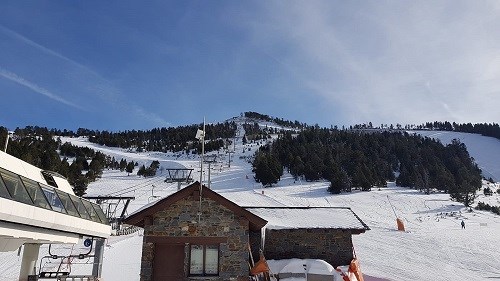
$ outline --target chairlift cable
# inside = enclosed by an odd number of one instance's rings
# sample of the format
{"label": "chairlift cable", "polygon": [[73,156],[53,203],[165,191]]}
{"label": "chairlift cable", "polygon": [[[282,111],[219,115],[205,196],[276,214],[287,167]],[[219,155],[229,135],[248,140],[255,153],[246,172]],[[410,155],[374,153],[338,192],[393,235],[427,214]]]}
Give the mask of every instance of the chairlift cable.
{"label": "chairlift cable", "polygon": [[156,183],[161,181],[163,178],[159,176],[158,177],[154,177],[151,179],[144,182],[139,183],[125,188],[117,191],[112,192],[106,195],[103,196],[105,196],[122,195],[129,192],[133,190],[133,188],[138,187],[142,185],[148,185],[152,183]]}

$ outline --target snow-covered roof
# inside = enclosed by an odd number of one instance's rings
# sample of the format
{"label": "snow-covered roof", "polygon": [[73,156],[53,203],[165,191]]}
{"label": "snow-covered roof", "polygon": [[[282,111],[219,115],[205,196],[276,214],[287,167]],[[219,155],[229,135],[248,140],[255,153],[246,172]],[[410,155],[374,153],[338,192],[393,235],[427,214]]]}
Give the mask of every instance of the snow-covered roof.
{"label": "snow-covered roof", "polygon": [[[43,170],[22,160],[8,154],[0,150],[0,167],[17,174],[22,176],[33,180],[43,184],[48,184],[42,173]],[[73,190],[68,181],[58,174],[53,172],[46,171],[53,176],[53,178],[57,185],[58,189],[70,194],[74,195]]]}
{"label": "snow-covered roof", "polygon": [[278,207],[258,208],[246,207],[247,210],[268,221],[266,228],[271,229],[298,229],[309,228],[340,229],[357,230],[363,232],[370,229],[350,208],[320,207]]}
{"label": "snow-covered roof", "polygon": [[202,198],[209,198],[214,201],[230,210],[236,214],[248,219],[250,229],[254,231],[259,231],[266,224],[265,220],[243,208],[221,195],[205,186],[202,187],[198,181],[196,181],[188,186],[170,195],[155,202],[149,204],[128,216],[124,221],[124,223],[142,227],[144,227],[146,218],[159,211],[161,211],[178,201],[186,198],[190,196],[199,196],[201,188]]}

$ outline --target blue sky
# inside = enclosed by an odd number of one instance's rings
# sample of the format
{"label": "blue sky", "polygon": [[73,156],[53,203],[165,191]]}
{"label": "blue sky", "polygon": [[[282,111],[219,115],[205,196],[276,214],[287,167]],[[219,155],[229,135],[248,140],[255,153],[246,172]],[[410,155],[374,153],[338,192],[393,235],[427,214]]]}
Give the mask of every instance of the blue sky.
{"label": "blue sky", "polygon": [[277,117],[325,126],[367,123],[419,124],[426,121],[483,122],[500,122],[500,2],[494,1],[230,1],[5,1],[0,4],[0,124],[10,129],[32,125],[74,130],[80,127],[103,130],[145,129],[201,123],[205,116],[208,122],[221,121],[247,111],[255,111]]}

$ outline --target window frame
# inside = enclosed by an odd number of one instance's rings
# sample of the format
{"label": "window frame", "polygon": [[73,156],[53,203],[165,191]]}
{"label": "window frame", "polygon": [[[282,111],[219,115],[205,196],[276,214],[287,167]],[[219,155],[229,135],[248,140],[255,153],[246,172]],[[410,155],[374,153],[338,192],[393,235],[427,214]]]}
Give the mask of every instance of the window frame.
{"label": "window frame", "polygon": [[83,206],[85,207],[90,217],[90,220],[95,221],[93,222],[103,223],[94,208],[91,202],[86,200],[82,199]]}
{"label": "window frame", "polygon": [[[201,276],[219,276],[220,272],[220,244],[190,244],[189,247],[189,276],[194,276],[192,277]],[[203,259],[202,272],[201,274],[197,274],[191,273],[191,261],[192,256],[191,255],[193,246],[197,246],[202,247],[202,255]],[[217,272],[215,273],[207,273],[207,248],[210,247],[215,247],[217,250]]]}
{"label": "window frame", "polygon": [[66,211],[67,214],[72,216],[81,218],[80,215],[73,202],[70,198],[68,193],[62,192],[57,189],[50,187],[46,185],[41,186],[43,187],[51,192],[53,192],[59,199],[59,200]]}
{"label": "window frame", "polygon": [[47,184],[48,185],[55,188],[58,188],[58,186],[53,176],[50,171],[42,170],[41,173]]}
{"label": "window frame", "polygon": [[[45,197],[46,195],[47,200],[51,206],[53,211],[64,214],[68,214],[65,206],[60,197],[60,196],[55,188],[44,185],[43,184],[42,192],[43,190]],[[50,200],[48,194],[50,194]]]}
{"label": "window frame", "polygon": [[0,174],[0,197],[8,199],[13,199],[10,194],[9,190],[4,182]]}
{"label": "window frame", "polygon": [[[43,209],[80,218],[86,220],[102,224],[109,225],[109,221],[99,205],[90,201],[69,193],[63,191],[54,186],[45,184],[13,172],[4,168],[0,167],[0,198],[3,198]],[[42,175],[46,175],[46,171],[42,171]]]}
{"label": "window frame", "polygon": [[53,207],[48,200],[48,199],[45,193],[38,182],[35,181],[22,176],[20,176],[21,181],[27,191],[33,202],[33,205],[39,207],[49,210],[54,210]]}
{"label": "window frame", "polygon": [[[31,197],[23,183],[19,175],[10,171],[0,168],[0,179],[2,179],[5,186],[9,194],[13,200],[21,203],[30,205],[35,206],[31,198]],[[16,184],[13,188],[12,183],[17,180]]]}

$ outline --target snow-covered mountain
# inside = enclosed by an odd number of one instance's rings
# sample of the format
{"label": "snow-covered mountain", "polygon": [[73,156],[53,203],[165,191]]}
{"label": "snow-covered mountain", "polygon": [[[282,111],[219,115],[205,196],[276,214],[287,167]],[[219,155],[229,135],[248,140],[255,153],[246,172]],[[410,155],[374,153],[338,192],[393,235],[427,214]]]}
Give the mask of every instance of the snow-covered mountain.
{"label": "snow-covered mountain", "polygon": [[[488,212],[474,210],[470,212],[460,204],[449,199],[449,195],[440,193],[426,195],[415,190],[397,187],[392,183],[386,188],[369,192],[356,191],[346,194],[333,195],[327,192],[328,182],[306,182],[296,181],[289,175],[285,174],[277,185],[271,188],[264,188],[254,181],[249,159],[260,145],[253,143],[242,144],[244,118],[236,118],[239,133],[236,138],[235,152],[229,168],[229,155],[222,151],[210,153],[218,156],[216,163],[211,166],[211,188],[237,204],[248,206],[348,206],[372,229],[352,239],[364,273],[368,276],[394,280],[487,280],[500,277],[500,252],[494,249],[500,243],[500,218]],[[160,169],[156,177],[146,178],[114,170],[105,171],[101,179],[89,185],[88,195],[111,195],[132,196],[136,198],[129,207],[129,213],[134,211],[153,201],[173,193],[177,190],[177,183],[165,183],[165,173]],[[103,279],[107,281],[139,280],[142,239],[140,232],[125,236],[112,237],[108,240],[104,256]],[[421,135],[438,138],[445,144],[456,138],[460,139],[467,147],[487,177],[500,180],[500,165],[496,161],[500,155],[500,141],[478,135],[450,132],[420,131]],[[61,138],[75,145],[91,147],[118,159],[123,158],[148,165],[151,161],[158,160],[162,168],[175,168],[180,167],[193,168],[193,179],[200,180],[199,159],[196,155],[152,152],[137,153],[117,148],[104,147],[90,142],[84,138]],[[14,280],[19,271],[19,259],[15,253],[0,253],[0,260],[10,261],[0,264],[0,281]],[[396,232],[396,220],[394,212],[405,222],[407,232]],[[500,205],[500,196],[496,193],[487,199],[490,204]],[[460,228],[461,220],[466,222],[466,230]],[[75,265],[74,272],[78,272],[83,267]],[[485,197],[481,195],[476,201],[484,201]],[[262,123],[262,126],[277,126],[273,124]],[[202,180],[207,184],[207,173]],[[495,191],[500,186],[492,185]],[[395,208],[393,212],[389,200]]]}

